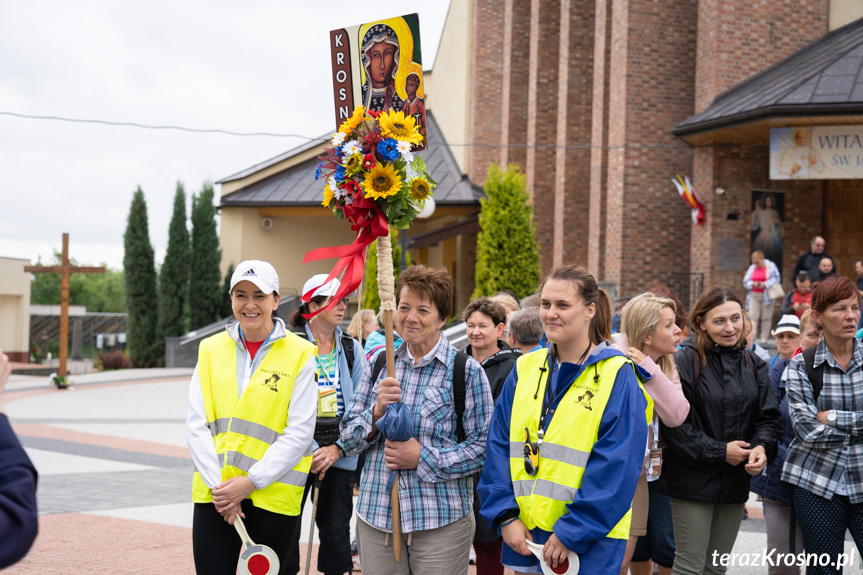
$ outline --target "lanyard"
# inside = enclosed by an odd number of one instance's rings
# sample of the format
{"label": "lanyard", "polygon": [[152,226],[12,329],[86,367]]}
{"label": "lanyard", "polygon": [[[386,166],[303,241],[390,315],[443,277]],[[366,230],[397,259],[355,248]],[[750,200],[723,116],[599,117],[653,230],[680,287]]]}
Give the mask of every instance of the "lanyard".
{"label": "lanyard", "polygon": [[[537,436],[537,445],[540,447],[543,441],[546,417],[551,410],[552,398],[552,394],[551,375],[557,364],[553,357],[554,351],[554,347],[552,347],[547,355],[548,369],[544,365],[540,370],[540,374],[538,382],[538,388],[541,383],[543,375],[547,369],[550,375],[546,385],[541,414],[538,427]],[[590,341],[587,347],[577,363],[580,369],[588,354],[592,345]],[[570,385],[578,378],[578,369],[576,375]]]}

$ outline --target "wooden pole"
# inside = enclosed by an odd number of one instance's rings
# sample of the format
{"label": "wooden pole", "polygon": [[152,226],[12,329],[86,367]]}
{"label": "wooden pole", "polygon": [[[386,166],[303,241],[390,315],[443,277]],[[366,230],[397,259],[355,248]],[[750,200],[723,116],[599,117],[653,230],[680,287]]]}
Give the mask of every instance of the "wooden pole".
{"label": "wooden pole", "polygon": [[[398,491],[399,473],[397,470],[391,493],[390,492],[392,511],[393,547],[394,558],[395,562],[399,563],[401,558],[401,538],[400,504]],[[387,377],[395,377],[393,312],[387,309],[384,313],[386,347]]]}
{"label": "wooden pole", "polygon": [[[378,256],[378,283],[381,305],[384,315],[386,345],[387,377],[395,377],[393,313],[395,309],[394,280],[394,274],[392,262],[392,250],[390,236],[387,234],[377,239]],[[398,472],[397,470],[391,493],[393,544],[393,553],[395,562],[400,562],[401,556],[401,529],[400,504],[398,490]]]}

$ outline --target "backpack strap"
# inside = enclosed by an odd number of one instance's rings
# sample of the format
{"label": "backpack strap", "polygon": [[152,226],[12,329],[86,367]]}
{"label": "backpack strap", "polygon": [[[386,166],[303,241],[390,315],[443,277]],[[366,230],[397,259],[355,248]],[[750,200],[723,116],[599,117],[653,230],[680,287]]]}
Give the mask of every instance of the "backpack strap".
{"label": "backpack strap", "polygon": [[[453,386],[456,420],[456,437],[458,442],[462,442],[465,438],[465,433],[463,423],[463,415],[465,410],[466,390],[466,367],[468,356],[464,351],[458,351],[456,355],[453,371]],[[377,382],[378,377],[386,364],[386,353],[382,352],[377,357],[371,373],[371,383]]]}
{"label": "backpack strap", "polygon": [[343,333],[341,337],[343,351],[344,351],[348,366],[349,374],[353,379],[353,373],[355,355],[354,340],[349,334]]}
{"label": "backpack strap", "polygon": [[386,363],[386,353],[387,352],[383,351],[376,356],[376,360],[371,373],[371,377],[370,381],[373,383],[377,381],[379,375],[383,369]]}
{"label": "backpack strap", "polygon": [[453,387],[455,408],[456,420],[456,438],[459,443],[465,440],[465,433],[463,423],[463,415],[465,410],[466,390],[465,373],[468,356],[464,351],[458,351],[455,358],[453,373]]}
{"label": "backpack strap", "polygon": [[744,350],[744,354],[749,365],[751,371],[753,375],[756,375],[756,370],[749,350]]}
{"label": "backpack strap", "polygon": [[823,387],[825,363],[824,362],[816,368],[814,366],[814,358],[817,347],[816,345],[802,352],[805,367],[808,378],[812,386],[815,401],[817,402],[818,398]]}

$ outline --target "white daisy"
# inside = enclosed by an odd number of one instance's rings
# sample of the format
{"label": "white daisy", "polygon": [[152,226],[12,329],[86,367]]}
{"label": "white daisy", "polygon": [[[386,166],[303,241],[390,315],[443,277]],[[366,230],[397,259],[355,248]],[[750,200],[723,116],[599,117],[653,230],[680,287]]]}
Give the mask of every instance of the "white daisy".
{"label": "white daisy", "polygon": [[347,135],[346,133],[339,131],[333,137],[331,141],[332,145],[334,146],[338,146],[342,144],[342,143],[345,139]]}
{"label": "white daisy", "polygon": [[342,149],[343,163],[353,154],[361,152],[361,146],[356,140],[352,140],[345,143]]}
{"label": "white daisy", "polygon": [[397,148],[403,159],[408,163],[413,162],[414,156],[411,150],[411,146],[410,142],[404,141],[397,141]]}

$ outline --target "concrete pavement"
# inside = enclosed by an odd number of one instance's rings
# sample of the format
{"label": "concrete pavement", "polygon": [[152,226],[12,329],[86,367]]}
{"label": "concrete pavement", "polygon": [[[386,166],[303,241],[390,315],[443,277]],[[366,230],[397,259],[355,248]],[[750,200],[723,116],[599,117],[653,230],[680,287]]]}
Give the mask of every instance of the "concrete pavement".
{"label": "concrete pavement", "polygon": [[[38,499],[40,511],[40,534],[28,557],[6,571],[11,575],[115,573],[119,574],[194,573],[191,548],[192,505],[189,498],[193,466],[184,439],[190,369],[153,369],[116,371],[73,376],[73,387],[61,391],[50,386],[46,377],[12,376],[3,398],[12,424],[40,473]],[[734,550],[739,558],[760,556],[767,545],[760,505],[752,498],[749,504],[749,520],[743,520]],[[851,541],[846,541],[846,552],[857,557],[854,566],[846,568],[845,573],[861,574],[859,555]],[[728,568],[730,574],[768,573],[765,567],[737,566]],[[305,511],[300,540],[308,541],[310,511]],[[300,563],[306,558],[304,543]]]}

